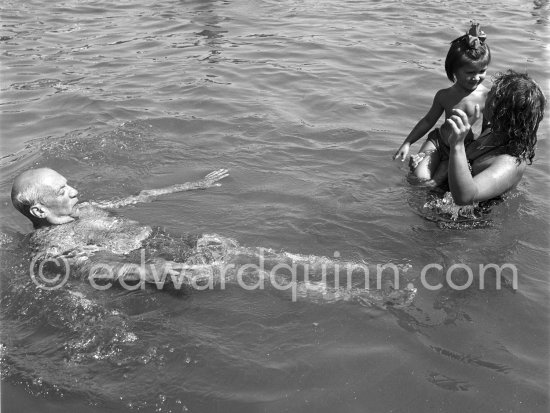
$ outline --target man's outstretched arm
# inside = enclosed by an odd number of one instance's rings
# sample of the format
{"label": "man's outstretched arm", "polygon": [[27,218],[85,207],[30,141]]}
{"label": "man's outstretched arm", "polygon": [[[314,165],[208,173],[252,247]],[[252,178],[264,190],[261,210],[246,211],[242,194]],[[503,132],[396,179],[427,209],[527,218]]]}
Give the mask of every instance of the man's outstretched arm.
{"label": "man's outstretched arm", "polygon": [[109,201],[90,201],[91,205],[101,208],[117,208],[128,205],[144,202],[151,202],[158,196],[172,193],[198,189],[204,189],[215,186],[219,186],[221,185],[218,181],[230,175],[228,169],[219,169],[208,174],[201,180],[194,182],[187,182],[182,184],[178,184],[163,188],[147,190],[143,190],[137,195],[131,196],[121,199]]}

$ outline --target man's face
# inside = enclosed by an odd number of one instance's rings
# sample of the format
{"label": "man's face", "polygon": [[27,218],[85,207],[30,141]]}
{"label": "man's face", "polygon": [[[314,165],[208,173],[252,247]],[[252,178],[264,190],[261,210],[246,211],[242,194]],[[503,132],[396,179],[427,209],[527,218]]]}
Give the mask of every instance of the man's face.
{"label": "man's face", "polygon": [[49,170],[42,174],[39,184],[44,188],[43,201],[43,205],[45,212],[44,218],[51,224],[61,224],[73,221],[77,215],[77,208],[74,208],[78,201],[78,191],[67,184],[67,180],[60,174],[52,170]]}

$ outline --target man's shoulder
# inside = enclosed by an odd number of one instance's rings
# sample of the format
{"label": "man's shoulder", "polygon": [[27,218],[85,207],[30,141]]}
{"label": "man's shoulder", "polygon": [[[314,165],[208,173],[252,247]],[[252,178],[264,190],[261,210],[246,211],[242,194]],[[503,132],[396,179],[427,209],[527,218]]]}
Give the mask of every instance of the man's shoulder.
{"label": "man's shoulder", "polygon": [[30,238],[30,243],[34,252],[45,256],[58,256],[71,249],[71,247],[74,243],[73,236],[74,234],[72,222],[69,223],[47,227],[39,228],[34,231]]}
{"label": "man's shoulder", "polygon": [[75,220],[64,224],[48,226],[36,229],[30,237],[31,246],[35,252],[42,253],[51,256],[61,255],[86,242],[92,232],[98,227],[109,227],[109,222],[113,219],[107,212],[87,203],[78,204],[78,209],[75,216]]}
{"label": "man's shoulder", "polygon": [[38,229],[32,235],[30,240],[33,252],[50,257],[63,255],[72,256],[74,251],[106,251],[116,254],[126,254],[141,247],[142,241],[149,237],[152,231],[151,227],[141,225],[134,221],[112,216],[98,218],[92,215],[88,216],[83,216],[72,222],[56,226]]}

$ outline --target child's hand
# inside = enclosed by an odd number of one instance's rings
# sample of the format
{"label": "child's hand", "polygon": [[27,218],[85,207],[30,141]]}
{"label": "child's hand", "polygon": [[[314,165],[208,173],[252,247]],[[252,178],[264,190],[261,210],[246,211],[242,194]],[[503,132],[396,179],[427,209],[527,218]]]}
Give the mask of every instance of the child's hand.
{"label": "child's hand", "polygon": [[410,145],[409,143],[404,143],[398,150],[394,155],[392,159],[395,160],[395,159],[399,159],[403,162],[404,160],[407,156],[409,151]]}

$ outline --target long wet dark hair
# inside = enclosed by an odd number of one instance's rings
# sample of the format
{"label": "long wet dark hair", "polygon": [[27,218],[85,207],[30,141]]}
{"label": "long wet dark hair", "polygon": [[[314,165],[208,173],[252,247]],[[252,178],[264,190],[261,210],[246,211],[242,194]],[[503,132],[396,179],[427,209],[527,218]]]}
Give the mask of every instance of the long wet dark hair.
{"label": "long wet dark hair", "polygon": [[517,158],[517,162],[526,161],[531,164],[535,155],[535,147],[537,140],[537,133],[540,122],[543,118],[546,101],[545,97],[539,86],[526,74],[510,70],[505,73],[500,73],[495,76],[490,94],[489,105],[488,109],[492,111],[492,132],[495,137],[502,139],[506,153]]}

